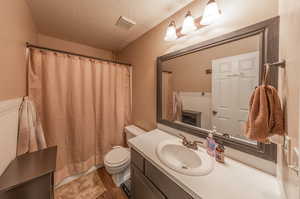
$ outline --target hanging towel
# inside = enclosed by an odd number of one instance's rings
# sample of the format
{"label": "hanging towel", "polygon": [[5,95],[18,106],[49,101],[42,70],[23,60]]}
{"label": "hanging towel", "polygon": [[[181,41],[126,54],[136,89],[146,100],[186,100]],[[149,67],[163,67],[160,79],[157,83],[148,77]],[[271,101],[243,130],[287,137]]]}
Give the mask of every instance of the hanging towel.
{"label": "hanging towel", "polygon": [[17,155],[21,155],[28,152],[31,152],[39,150],[46,148],[46,143],[41,123],[38,116],[34,105],[33,102],[28,99],[28,97],[25,97],[21,105],[19,112],[19,127],[18,138]]}
{"label": "hanging towel", "polygon": [[248,138],[254,140],[265,143],[269,143],[269,137],[275,135],[285,135],[284,128],[283,113],[279,97],[277,91],[273,86],[267,85],[267,80],[269,72],[269,65],[266,65],[266,67],[262,84],[255,89],[250,99],[250,103],[249,114],[248,119],[246,123],[246,131],[245,133]]}
{"label": "hanging towel", "polygon": [[174,93],[173,91],[173,120],[176,121],[181,121],[182,119],[182,114],[183,104],[182,100],[180,96],[180,92],[179,91],[175,91]]}

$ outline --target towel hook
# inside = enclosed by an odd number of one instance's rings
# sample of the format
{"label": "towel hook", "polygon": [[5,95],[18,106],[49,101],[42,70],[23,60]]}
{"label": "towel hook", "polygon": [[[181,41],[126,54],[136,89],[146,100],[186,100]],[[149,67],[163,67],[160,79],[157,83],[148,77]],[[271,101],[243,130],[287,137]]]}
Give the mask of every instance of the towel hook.
{"label": "towel hook", "polygon": [[278,62],[267,64],[271,67],[278,67],[285,68],[286,66],[286,62],[287,61],[283,60]]}

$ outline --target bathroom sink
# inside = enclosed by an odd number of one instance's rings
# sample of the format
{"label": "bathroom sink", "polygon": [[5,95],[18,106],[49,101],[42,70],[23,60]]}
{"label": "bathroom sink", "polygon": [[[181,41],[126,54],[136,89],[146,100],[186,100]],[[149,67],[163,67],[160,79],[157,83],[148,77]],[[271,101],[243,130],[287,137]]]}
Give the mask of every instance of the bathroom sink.
{"label": "bathroom sink", "polygon": [[173,139],[167,140],[162,142],[157,145],[156,152],[158,157],[163,164],[172,169],[182,174],[193,176],[197,176],[206,175],[210,173],[214,168],[214,159],[208,155],[204,149],[200,148],[197,150],[190,149],[182,145],[181,140],[179,139]]}

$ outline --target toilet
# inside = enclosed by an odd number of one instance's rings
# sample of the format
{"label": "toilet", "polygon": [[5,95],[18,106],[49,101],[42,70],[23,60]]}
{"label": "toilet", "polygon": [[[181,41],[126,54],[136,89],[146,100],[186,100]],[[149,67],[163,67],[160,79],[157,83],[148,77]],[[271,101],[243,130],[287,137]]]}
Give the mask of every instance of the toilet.
{"label": "toilet", "polygon": [[[104,158],[104,165],[107,172],[112,175],[112,178],[114,182],[117,186],[119,186],[130,178],[130,167],[129,169],[130,161],[130,149],[125,147],[120,146],[116,146],[112,148],[112,150],[107,153]],[[130,139],[134,137],[138,136],[146,132],[146,131],[143,130],[134,125],[129,125],[131,126],[126,126],[124,129],[125,136],[126,138],[126,142]]]}

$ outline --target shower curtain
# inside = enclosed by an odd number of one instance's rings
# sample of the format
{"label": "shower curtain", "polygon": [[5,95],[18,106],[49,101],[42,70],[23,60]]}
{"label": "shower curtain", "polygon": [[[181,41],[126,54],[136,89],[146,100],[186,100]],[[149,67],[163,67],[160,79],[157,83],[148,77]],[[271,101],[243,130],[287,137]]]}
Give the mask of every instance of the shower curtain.
{"label": "shower curtain", "polygon": [[183,106],[183,102],[181,98],[180,93],[179,91],[174,91],[173,94],[173,120],[176,121],[182,121],[182,114]]}
{"label": "shower curtain", "polygon": [[166,120],[173,121],[173,84],[172,73],[167,71],[163,71],[162,74],[162,119]]}
{"label": "shower curtain", "polygon": [[58,145],[57,171],[55,174],[55,182],[56,184],[66,177],[86,171],[91,167],[97,164],[103,163],[103,156],[110,150],[112,146],[124,144],[124,137],[123,128],[130,123],[131,113],[130,70],[128,66],[76,56],[44,50],[30,48],[30,54],[28,74],[28,94],[30,99],[36,104],[37,111],[41,118],[47,144],[49,146]]}

